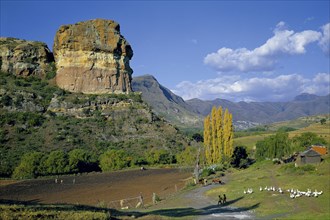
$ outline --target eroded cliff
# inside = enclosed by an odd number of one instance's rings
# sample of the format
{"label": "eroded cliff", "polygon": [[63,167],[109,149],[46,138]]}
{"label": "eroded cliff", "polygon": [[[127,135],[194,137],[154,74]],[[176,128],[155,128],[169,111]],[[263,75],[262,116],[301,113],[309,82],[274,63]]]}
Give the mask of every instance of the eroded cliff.
{"label": "eroded cliff", "polygon": [[122,93],[127,93],[131,92],[131,80],[132,70],[129,65],[129,60],[133,57],[133,52],[130,45],[120,33],[120,28],[119,24],[111,20],[96,19],[69,25],[61,26],[57,32],[55,37],[53,49],[56,62],[57,71],[56,80],[57,85],[63,89],[73,92],[79,92],[87,94],[99,94]]}
{"label": "eroded cliff", "polygon": [[33,75],[37,76],[44,77],[46,73],[51,68],[49,64],[54,61],[53,55],[50,51],[46,44],[41,42],[35,41],[28,41],[14,38],[4,37],[0,37],[0,67],[1,71],[21,76],[28,76]]}

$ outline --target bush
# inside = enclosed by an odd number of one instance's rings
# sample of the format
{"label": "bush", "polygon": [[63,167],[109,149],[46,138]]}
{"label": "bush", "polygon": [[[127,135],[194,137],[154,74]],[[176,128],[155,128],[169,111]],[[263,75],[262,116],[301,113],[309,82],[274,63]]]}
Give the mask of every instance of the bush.
{"label": "bush", "polygon": [[40,175],[40,161],[41,163],[42,159],[44,156],[42,153],[38,152],[30,152],[32,153],[28,153],[23,156],[20,163],[14,170],[13,174],[13,178],[20,179],[31,178],[35,178]]}
{"label": "bush", "polygon": [[171,156],[170,152],[163,149],[152,149],[152,150],[147,152],[146,155],[146,159],[149,164],[170,164],[176,162],[176,158],[172,155]]}
{"label": "bush", "polygon": [[97,162],[96,156],[89,152],[85,150],[81,149],[74,149],[68,153],[68,157],[70,170],[71,173],[84,172],[99,171],[100,169]]}
{"label": "bush", "polygon": [[185,150],[179,153],[178,153],[176,157],[179,164],[182,165],[193,166],[196,162],[197,153],[197,149],[192,147],[186,147]]}
{"label": "bush", "polygon": [[64,174],[69,172],[70,170],[68,158],[68,156],[64,151],[60,150],[55,150],[57,151],[52,151],[44,162],[43,166],[43,170],[44,170],[46,175],[51,175]]}
{"label": "bush", "polygon": [[314,165],[310,164],[303,165],[296,167],[294,163],[289,163],[291,164],[285,164],[281,169],[285,172],[291,174],[296,174],[303,175],[305,173],[310,173],[315,171],[316,169]]}
{"label": "bush", "polygon": [[53,62],[49,64],[46,74],[46,77],[44,77],[48,80],[53,79],[56,75],[56,67],[54,62]]}
{"label": "bush", "polygon": [[108,150],[100,156],[100,166],[102,170],[102,171],[106,171],[119,170],[130,166],[131,160],[128,156],[124,150]]}
{"label": "bush", "polygon": [[206,169],[203,169],[201,174],[201,178],[204,178],[209,176],[216,173],[215,172],[214,170],[209,168],[204,168]]}

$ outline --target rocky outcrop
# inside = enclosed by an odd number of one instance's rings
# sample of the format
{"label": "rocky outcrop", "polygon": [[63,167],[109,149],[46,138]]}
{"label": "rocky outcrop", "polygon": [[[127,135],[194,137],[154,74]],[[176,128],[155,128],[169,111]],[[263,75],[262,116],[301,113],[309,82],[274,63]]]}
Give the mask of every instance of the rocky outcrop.
{"label": "rocky outcrop", "polygon": [[8,38],[0,37],[0,67],[1,71],[6,72],[12,73],[16,75],[26,76],[33,75],[41,76],[45,76],[46,72],[50,67],[49,64],[55,61],[52,54],[45,43],[33,41],[29,41],[12,38]]}
{"label": "rocky outcrop", "polygon": [[69,25],[65,25],[60,27],[56,34],[53,47],[57,70],[56,81],[57,85],[63,89],[73,92],[79,92],[87,94],[99,94],[122,93],[127,93],[131,92],[131,80],[132,70],[129,65],[129,60],[133,57],[133,52],[130,45],[120,33],[120,28],[119,24],[111,20],[96,19]]}

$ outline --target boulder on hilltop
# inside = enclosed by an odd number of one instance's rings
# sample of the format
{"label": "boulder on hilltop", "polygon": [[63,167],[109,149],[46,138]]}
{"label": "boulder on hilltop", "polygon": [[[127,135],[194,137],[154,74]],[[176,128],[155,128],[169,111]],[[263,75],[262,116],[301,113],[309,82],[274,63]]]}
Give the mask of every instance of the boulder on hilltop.
{"label": "boulder on hilltop", "polygon": [[47,71],[51,68],[49,64],[54,61],[53,55],[45,43],[40,42],[36,41],[29,41],[20,39],[5,37],[0,37],[0,67],[1,71],[16,74],[14,75],[25,76],[35,75],[37,76],[44,77]]}
{"label": "boulder on hilltop", "polygon": [[120,27],[118,23],[112,20],[96,19],[82,22],[71,25],[64,25],[59,28],[56,34],[54,42],[53,50],[56,62],[57,71],[56,80],[57,85],[61,88],[68,91],[89,94],[128,93],[132,91],[131,86],[131,76],[133,72],[129,65],[129,60],[133,57],[133,52],[130,45],[120,33]]}

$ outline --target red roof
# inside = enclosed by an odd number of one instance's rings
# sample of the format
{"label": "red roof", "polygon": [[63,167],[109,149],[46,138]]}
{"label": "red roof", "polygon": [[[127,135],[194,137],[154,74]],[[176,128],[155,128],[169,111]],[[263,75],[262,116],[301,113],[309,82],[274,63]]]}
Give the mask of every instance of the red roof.
{"label": "red roof", "polygon": [[321,155],[323,155],[327,154],[327,148],[323,146],[312,145],[311,148],[312,149],[317,152]]}

